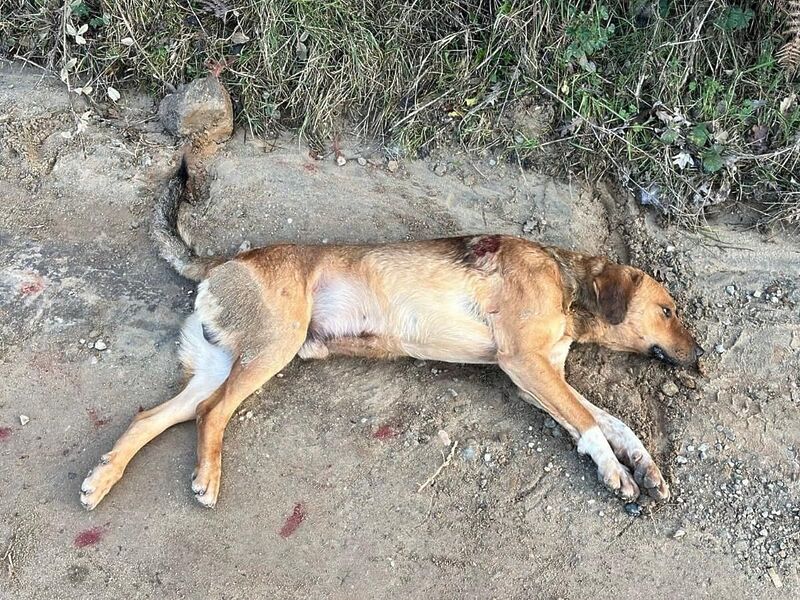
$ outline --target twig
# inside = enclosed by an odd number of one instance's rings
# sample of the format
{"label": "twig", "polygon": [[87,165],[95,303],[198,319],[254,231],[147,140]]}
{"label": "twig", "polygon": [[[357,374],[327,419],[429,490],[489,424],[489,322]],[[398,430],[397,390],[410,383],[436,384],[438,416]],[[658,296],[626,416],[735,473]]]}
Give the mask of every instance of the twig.
{"label": "twig", "polygon": [[454,441],[450,451],[447,457],[431,477],[427,479],[424,483],[419,486],[417,493],[419,493],[427,486],[432,484],[443,469],[449,465],[456,449],[458,445],[458,440]]}

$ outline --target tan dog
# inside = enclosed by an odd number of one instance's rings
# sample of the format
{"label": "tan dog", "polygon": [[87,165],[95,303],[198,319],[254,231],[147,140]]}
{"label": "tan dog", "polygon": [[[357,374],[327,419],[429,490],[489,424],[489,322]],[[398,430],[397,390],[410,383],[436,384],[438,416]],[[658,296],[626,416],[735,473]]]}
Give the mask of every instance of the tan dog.
{"label": "tan dog", "polygon": [[199,503],[210,508],[217,502],[221,473],[221,450],[225,426],[240,403],[295,358],[324,358],[332,354],[378,358],[409,357],[450,362],[496,364],[506,372],[530,402],[545,410],[576,439],[578,453],[589,454],[597,465],[599,479],[624,499],[637,498],[641,488],[659,501],[669,498],[669,488],[644,445],[626,425],[588,401],[564,380],[564,363],[572,342],[596,343],[615,350],[648,354],[672,364],[694,365],[703,351],[677,317],[675,303],[664,287],[638,269],[508,236],[484,235],[385,245],[320,246],[274,245],[245,252],[229,260],[199,258],[176,230],[178,208],[185,195],[187,172],[185,162],[158,201],[152,231],[161,255],[184,276],[200,281],[194,311],[183,326],[180,359],[191,376],[184,390],[167,402],[136,415],[133,423],[81,484],[81,503],[91,511],[122,475],[130,459],[148,442],[174,424],[196,418],[198,433],[197,463],[191,486]]}

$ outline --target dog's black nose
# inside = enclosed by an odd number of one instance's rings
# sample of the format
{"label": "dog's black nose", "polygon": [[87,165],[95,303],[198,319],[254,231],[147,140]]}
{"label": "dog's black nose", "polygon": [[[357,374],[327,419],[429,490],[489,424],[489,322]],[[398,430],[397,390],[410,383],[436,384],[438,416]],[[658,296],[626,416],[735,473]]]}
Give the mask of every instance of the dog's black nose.
{"label": "dog's black nose", "polygon": [[705,350],[698,344],[695,344],[694,353],[695,353],[695,357],[699,359],[701,357],[705,354]]}

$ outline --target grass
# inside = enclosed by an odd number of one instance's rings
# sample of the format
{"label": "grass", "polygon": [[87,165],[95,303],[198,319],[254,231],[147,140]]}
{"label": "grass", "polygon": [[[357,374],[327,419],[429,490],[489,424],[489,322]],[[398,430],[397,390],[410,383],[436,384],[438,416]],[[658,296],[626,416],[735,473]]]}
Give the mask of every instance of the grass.
{"label": "grass", "polygon": [[[541,166],[554,164],[593,177],[611,175],[669,218],[696,225],[711,213],[746,207],[757,210],[759,223],[800,227],[800,93],[797,64],[777,59],[790,40],[788,2],[733,2],[713,0],[570,2],[559,0],[182,0],[57,1],[23,0],[0,5],[0,53],[50,67],[73,89],[101,105],[110,102],[108,88],[143,87],[156,94],[208,72],[209,64],[228,64],[221,77],[233,96],[238,121],[254,135],[268,135],[281,128],[295,128],[314,145],[324,149],[342,132],[381,140],[390,154],[424,154],[437,144],[456,142],[473,151],[490,151],[523,164]],[[530,108],[539,108],[536,126],[530,124]]]}

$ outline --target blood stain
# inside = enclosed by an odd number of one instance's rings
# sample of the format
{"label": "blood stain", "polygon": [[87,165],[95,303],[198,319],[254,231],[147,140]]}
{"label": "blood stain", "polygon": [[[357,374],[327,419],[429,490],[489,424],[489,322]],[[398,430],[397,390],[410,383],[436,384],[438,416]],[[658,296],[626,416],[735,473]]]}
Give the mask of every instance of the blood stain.
{"label": "blood stain", "polygon": [[291,514],[286,520],[280,531],[281,537],[286,538],[290,537],[297,530],[301,523],[305,520],[306,516],[305,508],[302,503],[296,503]]}
{"label": "blood stain", "polygon": [[20,283],[19,287],[19,291],[22,295],[26,296],[33,295],[37,294],[43,291],[44,287],[44,282],[42,278],[38,276],[34,276],[37,278],[32,280]]}
{"label": "blood stain", "polygon": [[390,425],[382,425],[374,432],[372,437],[376,439],[383,440],[390,439],[396,437],[399,433],[395,428]]}
{"label": "blood stain", "polygon": [[4,441],[8,439],[12,434],[12,428],[8,427],[0,427],[0,441]]}
{"label": "blood stain", "polygon": [[472,251],[475,256],[479,258],[498,251],[500,247],[500,237],[496,235],[492,235],[488,236],[484,236],[478,239],[474,244],[472,248]]}
{"label": "blood stain", "polygon": [[103,526],[96,526],[78,533],[73,541],[76,548],[82,548],[93,545],[101,541],[105,533]]}
{"label": "blood stain", "polygon": [[111,421],[111,418],[102,418],[98,416],[96,408],[90,408],[86,410],[88,415],[95,429],[98,429]]}

